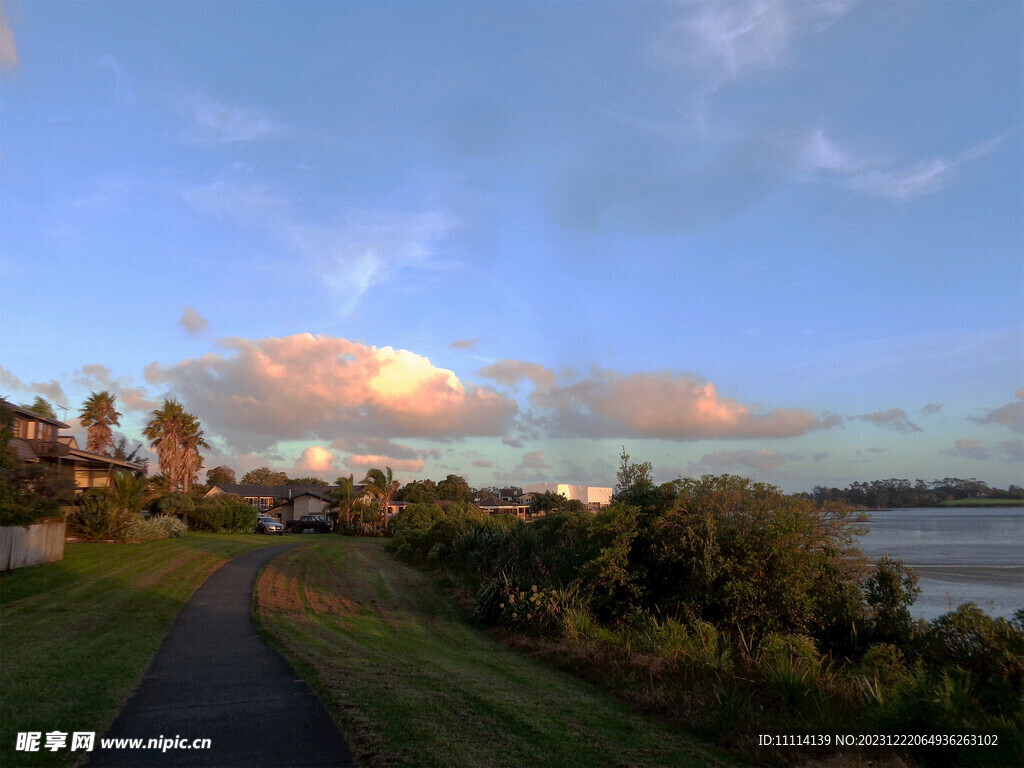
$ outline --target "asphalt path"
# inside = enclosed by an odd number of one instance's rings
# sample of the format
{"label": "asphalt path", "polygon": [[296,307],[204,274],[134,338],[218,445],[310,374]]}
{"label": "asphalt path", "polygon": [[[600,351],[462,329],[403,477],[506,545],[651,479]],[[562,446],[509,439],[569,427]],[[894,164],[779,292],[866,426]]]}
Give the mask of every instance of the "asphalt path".
{"label": "asphalt path", "polygon": [[[276,556],[300,543],[291,543],[251,551],[224,564],[209,577],[180,612],[134,694],[129,699],[106,734],[98,739],[86,765],[138,768],[181,766],[229,768],[335,768],[352,765],[351,752],[327,711],[287,662],[259,635],[252,617],[254,587],[260,569]],[[100,738],[166,739],[153,748],[101,749]],[[210,739],[210,749],[192,748],[195,739]]]}

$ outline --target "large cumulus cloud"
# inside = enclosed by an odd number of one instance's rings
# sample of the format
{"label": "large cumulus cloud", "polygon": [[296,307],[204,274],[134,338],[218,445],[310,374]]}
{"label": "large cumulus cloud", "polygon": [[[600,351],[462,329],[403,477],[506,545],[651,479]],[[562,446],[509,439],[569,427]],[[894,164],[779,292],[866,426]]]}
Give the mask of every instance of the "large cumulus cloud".
{"label": "large cumulus cloud", "polygon": [[488,388],[462,383],[452,371],[434,366],[427,358],[405,350],[372,347],[336,337],[301,334],[287,337],[256,340],[233,338],[220,341],[226,354],[209,354],[168,366],[153,363],[145,369],[147,381],[167,388],[195,411],[205,424],[237,450],[261,450],[284,440],[350,440],[399,437],[445,439],[504,434],[518,410],[516,402]]}
{"label": "large cumulus cloud", "polygon": [[515,385],[526,378],[533,383],[530,401],[535,416],[552,436],[601,438],[638,437],[685,441],[707,439],[772,438],[794,437],[825,426],[817,415],[802,409],[775,409],[762,414],[732,398],[722,397],[713,383],[671,372],[620,374],[606,369],[594,369],[587,378],[559,382],[554,372],[539,365],[512,360],[503,360],[479,370],[479,374],[507,385]]}

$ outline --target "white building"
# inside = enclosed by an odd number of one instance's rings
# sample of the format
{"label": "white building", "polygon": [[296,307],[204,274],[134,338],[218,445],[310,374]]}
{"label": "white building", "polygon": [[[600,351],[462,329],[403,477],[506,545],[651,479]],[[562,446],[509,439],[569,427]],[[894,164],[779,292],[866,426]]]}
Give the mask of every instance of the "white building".
{"label": "white building", "polygon": [[570,500],[579,500],[590,510],[598,510],[611,504],[612,488],[608,487],[595,487],[561,483],[538,483],[523,487],[524,494],[552,492],[559,494]]}

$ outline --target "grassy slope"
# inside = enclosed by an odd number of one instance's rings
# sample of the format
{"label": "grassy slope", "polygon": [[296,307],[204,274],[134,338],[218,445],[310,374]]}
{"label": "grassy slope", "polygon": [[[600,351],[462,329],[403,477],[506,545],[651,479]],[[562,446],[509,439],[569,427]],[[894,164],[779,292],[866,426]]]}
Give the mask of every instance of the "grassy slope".
{"label": "grassy slope", "polygon": [[1024,500],[1018,499],[1000,499],[976,498],[974,499],[951,500],[940,502],[939,507],[999,507],[1024,506]]}
{"label": "grassy slope", "polygon": [[58,766],[72,762],[75,755],[66,748],[55,752],[14,752],[18,731],[103,732],[140,679],[179,610],[214,569],[237,554],[272,542],[256,536],[190,536],[180,539],[138,544],[68,544],[62,562],[8,572],[0,577],[0,766],[7,768],[42,765]]}
{"label": "grassy slope", "polygon": [[441,766],[690,766],[726,764],[718,752],[666,725],[648,718],[583,681],[501,646],[465,620],[449,599],[437,593],[423,574],[392,559],[378,541],[331,538],[277,557],[263,572],[258,587],[260,618],[266,631],[327,702],[364,765]]}

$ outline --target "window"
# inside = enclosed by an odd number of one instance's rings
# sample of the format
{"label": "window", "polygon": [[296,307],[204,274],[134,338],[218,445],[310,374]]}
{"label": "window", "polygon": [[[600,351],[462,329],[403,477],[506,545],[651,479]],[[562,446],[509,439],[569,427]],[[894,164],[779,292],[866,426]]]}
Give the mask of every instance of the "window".
{"label": "window", "polygon": [[272,508],[273,504],[273,497],[260,497],[259,502],[259,509],[266,510]]}
{"label": "window", "polygon": [[242,499],[251,506],[256,507],[258,506],[258,498],[256,497],[247,496]]}

